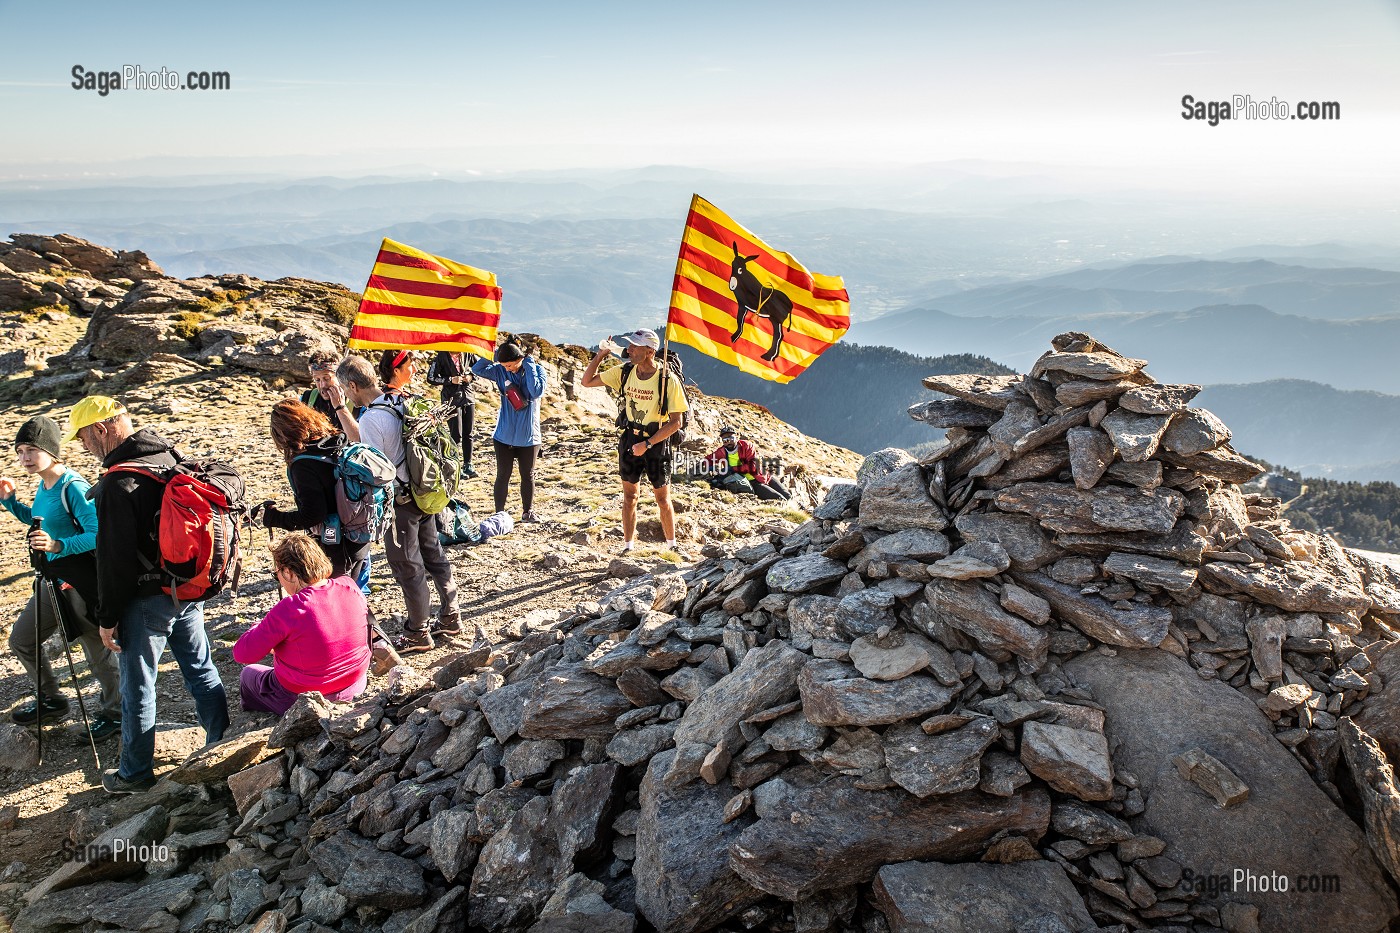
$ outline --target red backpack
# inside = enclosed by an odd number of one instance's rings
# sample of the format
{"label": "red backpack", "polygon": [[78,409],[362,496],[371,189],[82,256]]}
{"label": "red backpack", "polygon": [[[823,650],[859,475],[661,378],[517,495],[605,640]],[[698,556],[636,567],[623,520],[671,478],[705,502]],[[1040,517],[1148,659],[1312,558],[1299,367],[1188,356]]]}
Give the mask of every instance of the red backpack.
{"label": "red backpack", "polygon": [[239,525],[247,511],[244,499],[244,481],[234,466],[225,461],[183,461],[172,467],[153,467],[133,462],[114,465],[108,470],[141,474],[165,485],[157,520],[157,536],[160,566],[153,567],[142,554],[142,564],[171,582],[161,587],[177,601],[203,601],[231,584],[236,594],[241,568]]}

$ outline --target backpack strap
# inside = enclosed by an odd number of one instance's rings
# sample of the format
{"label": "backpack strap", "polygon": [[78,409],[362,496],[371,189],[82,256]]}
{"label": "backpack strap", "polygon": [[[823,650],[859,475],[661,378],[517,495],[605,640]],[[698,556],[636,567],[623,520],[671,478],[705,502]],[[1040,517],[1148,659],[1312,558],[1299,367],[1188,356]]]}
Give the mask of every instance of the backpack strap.
{"label": "backpack strap", "polygon": [[69,500],[68,493],[71,486],[78,477],[71,473],[66,475],[63,483],[59,491],[59,498],[66,514],[75,531],[79,533],[83,533],[83,529],[76,518],[74,510]]}
{"label": "backpack strap", "polygon": [[308,395],[308,401],[305,403],[310,407],[315,407],[320,396],[319,393],[319,387],[313,387]]}
{"label": "backpack strap", "polygon": [[[155,480],[164,486],[169,483],[170,475],[164,475],[145,465],[135,462],[122,462],[107,468],[105,475],[122,472],[136,474]],[[144,582],[164,579],[167,575],[161,571],[156,563],[152,563],[141,550],[137,549],[138,560],[147,572],[138,577],[138,582]]]}

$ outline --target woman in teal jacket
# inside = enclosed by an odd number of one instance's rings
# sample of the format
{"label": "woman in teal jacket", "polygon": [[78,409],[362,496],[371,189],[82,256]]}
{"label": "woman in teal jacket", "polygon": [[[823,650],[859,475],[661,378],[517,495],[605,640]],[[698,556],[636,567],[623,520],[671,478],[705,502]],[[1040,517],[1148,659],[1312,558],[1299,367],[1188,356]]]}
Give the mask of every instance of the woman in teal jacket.
{"label": "woman in teal jacket", "polygon": [[493,492],[496,512],[504,512],[514,463],[519,463],[523,522],[535,522],[540,520],[533,510],[534,481],[533,472],[542,437],[540,425],[540,400],[545,391],[546,376],[542,365],[511,340],[497,348],[494,363],[479,359],[472,367],[472,372],[493,382],[501,393],[501,404],[493,439],[496,458],[496,474]]}
{"label": "woman in teal jacket", "polygon": [[[103,644],[98,629],[91,623],[89,609],[96,601],[95,545],[97,524],[95,505],[86,497],[91,485],[62,462],[60,426],[52,420],[41,415],[23,424],[15,440],[16,455],[25,471],[40,478],[32,506],[17,501],[15,480],[0,475],[0,504],[23,524],[32,526],[34,518],[42,518],[42,530],[31,529],[26,541],[30,549],[43,552],[47,576],[53,580],[58,598],[65,601],[64,613],[77,630],[67,632],[69,639],[78,638],[101,689],[100,707],[88,725],[95,739],[118,733],[121,719],[118,665],[115,657]],[[46,590],[39,587],[20,613],[10,633],[9,644],[33,681],[37,679],[42,702],[33,699],[12,711],[11,720],[22,725],[61,720],[69,713],[69,705],[42,650],[42,644],[59,625]]]}

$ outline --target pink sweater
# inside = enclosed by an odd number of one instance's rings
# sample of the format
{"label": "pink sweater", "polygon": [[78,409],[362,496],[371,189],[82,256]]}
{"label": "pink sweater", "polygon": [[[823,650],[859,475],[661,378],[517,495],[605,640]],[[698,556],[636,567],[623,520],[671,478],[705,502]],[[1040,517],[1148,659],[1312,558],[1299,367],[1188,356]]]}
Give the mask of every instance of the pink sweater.
{"label": "pink sweater", "polygon": [[295,693],[317,691],[327,694],[338,692],[356,683],[367,671],[371,655],[368,643],[367,602],[349,576],[339,576],[317,586],[307,587],[277,603],[262,620],[242,635],[233,647],[233,658],[241,664],[257,663],[273,651],[275,677],[286,689]]}

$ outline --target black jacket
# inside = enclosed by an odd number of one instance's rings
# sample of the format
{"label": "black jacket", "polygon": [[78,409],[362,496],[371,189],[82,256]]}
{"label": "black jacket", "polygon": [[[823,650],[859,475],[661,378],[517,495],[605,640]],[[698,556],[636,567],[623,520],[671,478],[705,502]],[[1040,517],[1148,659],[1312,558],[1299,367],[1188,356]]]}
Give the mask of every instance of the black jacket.
{"label": "black jacket", "polygon": [[129,463],[163,473],[182,459],[171,443],[149,429],[142,429],[128,438],[103,460],[104,474],[92,490],[98,521],[96,544],[98,596],[95,618],[101,628],[116,628],[131,602],[136,598],[161,593],[161,579],[149,569],[158,566],[157,517],[164,491],[163,482],[132,472],[110,470],[116,464]]}
{"label": "black jacket", "polygon": [[[429,369],[427,378],[429,383],[441,387],[441,400],[445,403],[451,403],[461,407],[475,404],[471,380],[471,364],[478,358],[473,354],[464,354],[462,365],[457,365],[449,351],[438,351]],[[467,375],[470,381],[459,384],[448,382],[453,377]]]}

